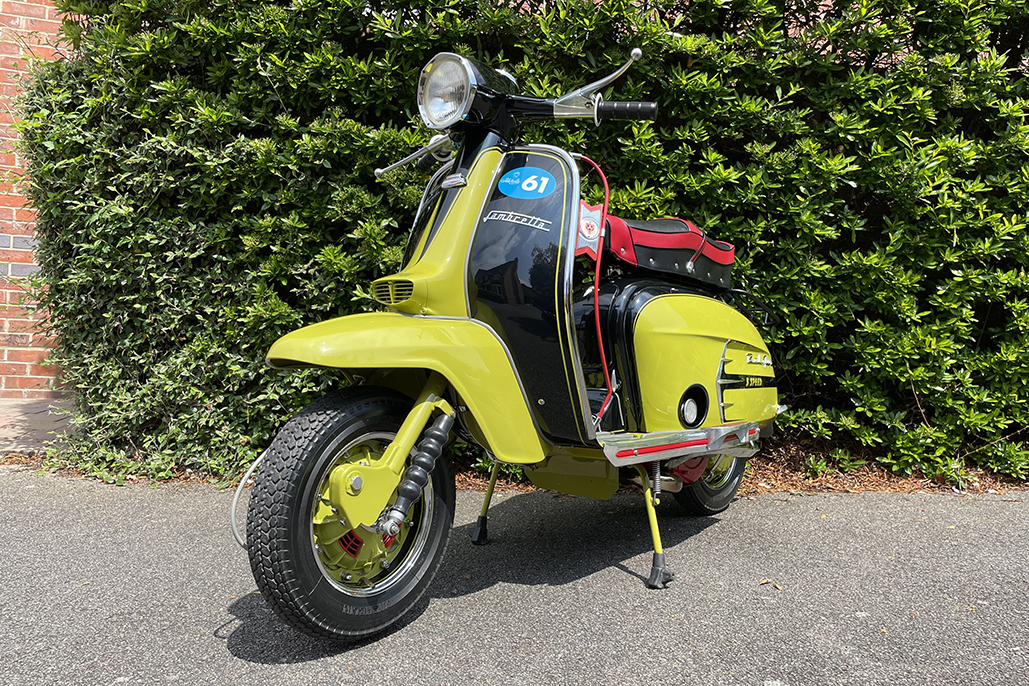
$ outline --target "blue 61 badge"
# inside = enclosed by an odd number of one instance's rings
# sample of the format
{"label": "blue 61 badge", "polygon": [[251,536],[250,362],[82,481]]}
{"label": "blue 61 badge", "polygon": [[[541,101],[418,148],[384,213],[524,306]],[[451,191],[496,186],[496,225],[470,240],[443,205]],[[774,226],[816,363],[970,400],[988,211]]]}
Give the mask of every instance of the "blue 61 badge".
{"label": "blue 61 badge", "polygon": [[550,173],[540,168],[527,166],[511,170],[503,175],[498,184],[498,189],[505,195],[513,198],[530,200],[544,198],[551,194],[556,189],[556,181]]}

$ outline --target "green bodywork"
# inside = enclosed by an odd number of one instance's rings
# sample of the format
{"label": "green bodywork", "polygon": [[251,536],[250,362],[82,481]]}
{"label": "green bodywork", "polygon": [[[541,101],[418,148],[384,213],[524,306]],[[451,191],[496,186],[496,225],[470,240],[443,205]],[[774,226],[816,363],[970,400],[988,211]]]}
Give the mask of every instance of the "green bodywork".
{"label": "green bodywork", "polygon": [[[773,421],[778,410],[775,386],[751,387],[724,387],[724,402],[729,403],[724,422],[719,411],[718,379],[724,351],[728,360],[723,374],[772,380],[774,376],[773,368],[760,362],[771,357],[755,327],[748,319],[727,305],[711,298],[687,294],[670,294],[657,297],[647,303],[637,316],[634,328],[634,345],[646,431],[682,430],[678,410],[683,393],[694,384],[702,385],[707,393],[709,403],[706,418],[699,426],[708,427],[736,421],[752,421],[763,425]],[[747,352],[758,363],[747,363]]]}
{"label": "green bodywork", "polygon": [[[306,327],[280,338],[267,353],[269,365],[279,368],[314,366],[340,369],[357,382],[391,387],[420,400],[386,456],[371,465],[353,461],[334,470],[328,484],[332,503],[343,511],[343,521],[351,528],[373,524],[395,489],[412,446],[449,384],[469,411],[461,413],[463,423],[477,441],[501,463],[532,465],[527,477],[540,487],[602,499],[609,498],[618,488],[618,468],[610,464],[600,449],[549,445],[541,436],[507,349],[488,322],[488,307],[477,315],[486,322],[470,319],[466,258],[484,206],[502,166],[503,153],[495,147],[482,152],[467,171],[465,187],[451,190],[436,206],[403,271],[375,282],[389,298],[391,312],[351,315]],[[686,294],[671,294],[655,298],[644,306],[634,324],[634,345],[646,431],[682,430],[677,411],[684,391],[695,383],[703,386],[711,400],[702,427],[742,420],[770,423],[778,409],[775,387],[763,383],[725,389],[720,397],[717,384],[724,352],[729,359],[723,373],[753,378],[774,376],[771,367],[746,363],[746,352],[765,360],[769,353],[752,323],[719,300]],[[352,483],[360,475],[364,490],[355,494]],[[720,398],[727,416],[720,417]],[[437,379],[426,385],[426,374]]]}
{"label": "green bodywork", "polygon": [[[489,148],[482,152],[472,164],[466,177],[467,186],[449,192],[457,194],[435,232],[425,231],[416,244],[411,262],[401,272],[378,281],[410,281],[413,285],[413,296],[408,300],[392,306],[394,310],[411,314],[435,315],[465,317],[469,316],[467,301],[467,280],[465,259],[486,197],[491,193],[494,175],[501,165],[502,152],[496,148]],[[429,222],[430,227],[439,219],[434,215]],[[444,206],[441,202],[434,213]]]}
{"label": "green bodywork", "polygon": [[546,462],[538,467],[525,470],[525,474],[536,487],[607,501],[618,489],[618,469],[607,460],[601,451],[584,448],[560,447],[555,446]]}
{"label": "green bodywork", "polygon": [[433,412],[438,409],[447,414],[453,414],[453,408],[440,396],[446,389],[448,380],[433,371],[398,432],[381,457],[374,462],[367,460],[353,460],[333,468],[329,478],[329,501],[341,511],[348,528],[353,530],[362,525],[369,527],[374,525],[393,494],[406,467],[407,460]]}
{"label": "green bodywork", "polygon": [[277,368],[312,366],[335,368],[349,372],[397,369],[427,370],[437,372],[447,380],[470,410],[485,446],[500,461],[515,464],[530,464],[542,461],[546,456],[510,360],[502,343],[488,327],[472,320],[405,316],[397,313],[366,313],[329,320],[294,331],[275,342],[267,354],[268,364]]}

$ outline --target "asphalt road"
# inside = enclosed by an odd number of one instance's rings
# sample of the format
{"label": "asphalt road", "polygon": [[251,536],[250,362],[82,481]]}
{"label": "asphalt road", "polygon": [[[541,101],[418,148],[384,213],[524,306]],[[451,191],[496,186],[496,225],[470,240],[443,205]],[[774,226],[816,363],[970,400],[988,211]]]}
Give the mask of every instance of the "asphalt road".
{"label": "asphalt road", "polygon": [[678,578],[668,591],[649,591],[642,584],[650,565],[649,538],[641,498],[620,494],[607,503],[546,493],[499,494],[491,513],[491,545],[472,547],[464,529],[476,516],[482,495],[461,491],[450,549],[433,586],[407,622],[376,641],[344,647],[312,641],[281,625],[256,592],[245,555],[233,542],[226,523],[232,494],[197,485],[117,486],[0,468],[0,684],[100,684],[601,684],[646,683],[798,685],[807,684],[1029,684],[1029,552],[1024,494],[988,496],[870,494],[825,496],[769,496],[739,500],[718,518],[692,519],[679,515],[672,500],[659,507],[669,563]]}

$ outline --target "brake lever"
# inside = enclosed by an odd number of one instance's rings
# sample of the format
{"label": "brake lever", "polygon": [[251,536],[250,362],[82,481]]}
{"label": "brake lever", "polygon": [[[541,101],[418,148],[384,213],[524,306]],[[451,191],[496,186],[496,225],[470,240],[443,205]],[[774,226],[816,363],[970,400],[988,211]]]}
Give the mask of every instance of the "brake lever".
{"label": "brake lever", "polygon": [[432,137],[427,145],[385,168],[378,168],[374,170],[375,177],[379,178],[385,174],[418,159],[424,155],[435,152],[449,144],[453,144],[448,134],[439,134]]}
{"label": "brake lever", "polygon": [[586,114],[594,114],[599,100],[599,91],[612,83],[629,69],[632,63],[642,58],[643,52],[639,47],[632,49],[629,60],[613,73],[597,81],[577,89],[554,100],[554,117],[580,117]]}

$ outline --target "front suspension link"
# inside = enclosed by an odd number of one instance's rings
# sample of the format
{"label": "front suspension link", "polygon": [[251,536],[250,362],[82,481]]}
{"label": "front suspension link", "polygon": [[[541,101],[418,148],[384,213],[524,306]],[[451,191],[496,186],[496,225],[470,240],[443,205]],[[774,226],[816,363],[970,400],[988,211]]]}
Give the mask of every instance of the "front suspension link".
{"label": "front suspension link", "polygon": [[405,521],[410,510],[431,478],[431,473],[448,439],[455,419],[450,415],[442,415],[427,429],[423,438],[419,443],[416,452],[397,487],[397,498],[391,509],[386,513],[378,527],[382,533],[391,536],[399,534],[401,524]]}

